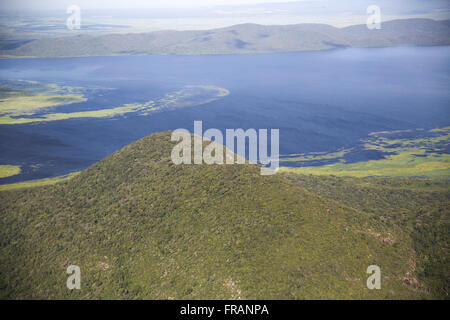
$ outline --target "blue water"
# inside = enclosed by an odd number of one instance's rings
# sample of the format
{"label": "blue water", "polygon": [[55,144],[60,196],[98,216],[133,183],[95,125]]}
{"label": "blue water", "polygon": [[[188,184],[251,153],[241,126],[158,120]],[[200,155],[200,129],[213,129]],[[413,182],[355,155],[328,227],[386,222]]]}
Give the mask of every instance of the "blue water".
{"label": "blue water", "polygon": [[[23,174],[0,180],[3,183],[56,176],[83,169],[127,144],[153,132],[179,128],[193,129],[193,120],[203,120],[203,128],[217,128],[223,130],[227,128],[280,128],[280,154],[333,151],[356,146],[371,132],[422,128],[427,129],[450,126],[450,47],[402,47],[392,48],[350,49],[316,52],[246,55],[150,56],[99,57],[46,59],[0,59],[0,79],[32,80],[70,86],[113,88],[99,95],[91,94],[87,102],[63,107],[67,111],[115,107],[125,103],[142,102],[162,97],[166,93],[177,90],[186,85],[213,85],[228,89],[231,95],[208,104],[158,113],[147,116],[129,115],[112,119],[76,119],[20,125],[0,125],[0,164],[17,164],[22,166]],[[360,152],[351,161],[359,161],[383,157],[375,152]]]}

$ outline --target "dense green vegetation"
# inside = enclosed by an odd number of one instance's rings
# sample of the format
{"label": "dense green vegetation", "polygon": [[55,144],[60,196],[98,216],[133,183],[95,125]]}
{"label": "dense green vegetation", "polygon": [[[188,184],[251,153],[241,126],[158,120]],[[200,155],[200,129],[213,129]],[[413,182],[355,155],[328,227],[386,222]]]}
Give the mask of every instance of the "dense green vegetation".
{"label": "dense green vegetation", "polygon": [[2,178],[12,176],[20,173],[21,172],[21,168],[20,166],[8,165],[0,165],[0,178]]}
{"label": "dense green vegetation", "polygon": [[430,180],[378,178],[362,178],[327,176],[299,175],[290,173],[284,175],[295,181],[308,190],[323,197],[336,200],[350,207],[372,214],[378,219],[387,223],[392,226],[396,226],[408,233],[413,241],[413,247],[416,252],[416,274],[418,279],[413,280],[406,278],[406,282],[418,285],[425,285],[432,298],[448,298],[448,293],[450,286],[450,271],[448,267],[450,263],[450,222],[449,218],[450,198],[449,182]]}
{"label": "dense green vegetation", "polygon": [[[446,217],[447,185],[443,182],[397,182],[387,179],[373,184],[370,180],[342,180],[343,186],[364,192],[366,188],[377,190],[376,197],[366,193],[360,199],[332,187],[325,177],[316,178],[295,176],[295,182],[281,175],[261,176],[257,165],[174,165],[169,157],[174,143],[170,142],[170,133],[164,132],[146,137],[109,156],[71,179],[53,185],[0,192],[0,296],[7,299],[26,298],[65,298],[74,299],[107,298],[119,299],[242,298],[306,299],[310,298],[381,299],[446,298],[448,274],[442,272],[442,263],[447,262],[448,250]],[[367,267],[373,264],[380,265],[382,272],[382,290],[370,290],[366,288]],[[81,290],[68,290],[66,268],[74,264],[81,267]],[[421,236],[423,231],[436,233],[434,238]],[[364,199],[374,204],[374,209],[369,211]],[[430,208],[421,212],[415,208]]]}

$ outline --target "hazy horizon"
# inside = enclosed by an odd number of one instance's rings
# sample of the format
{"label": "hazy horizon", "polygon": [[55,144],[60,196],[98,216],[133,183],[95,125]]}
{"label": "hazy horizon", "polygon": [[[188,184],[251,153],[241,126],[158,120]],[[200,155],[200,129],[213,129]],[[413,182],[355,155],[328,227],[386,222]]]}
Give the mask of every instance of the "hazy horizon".
{"label": "hazy horizon", "polygon": [[[313,23],[324,23],[339,27],[365,23],[367,18],[367,8],[371,5],[376,5],[380,7],[383,21],[405,18],[430,18],[438,20],[450,19],[450,2],[443,0],[343,0],[338,2],[330,0],[305,0],[301,1],[277,0],[199,0],[193,1],[169,0],[165,2],[137,0],[128,1],[86,0],[45,0],[37,2],[29,0],[1,1],[0,10],[3,25],[10,18],[32,17],[38,19],[56,18],[62,24],[68,16],[67,9],[70,5],[76,5],[80,8],[82,18],[88,24],[102,24],[125,25],[129,28],[127,32],[169,29],[183,30],[192,29],[205,29],[229,26],[242,23],[254,23],[267,25],[282,24]],[[45,21],[39,21],[39,25],[43,25]]]}

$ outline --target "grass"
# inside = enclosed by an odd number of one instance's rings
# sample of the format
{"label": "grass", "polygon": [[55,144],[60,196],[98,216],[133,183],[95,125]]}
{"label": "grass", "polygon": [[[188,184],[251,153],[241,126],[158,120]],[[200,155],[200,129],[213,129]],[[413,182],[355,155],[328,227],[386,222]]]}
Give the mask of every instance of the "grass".
{"label": "grass", "polygon": [[27,115],[31,115],[40,110],[46,108],[75,103],[87,101],[87,99],[81,94],[53,95],[47,95],[38,94],[30,96],[13,97],[0,100],[0,114],[9,114],[15,116]]}
{"label": "grass", "polygon": [[[51,185],[65,181],[66,181],[72,178],[78,174],[79,174],[79,172],[75,172],[69,174],[52,178],[49,178],[33,180],[22,182],[14,183],[10,184],[0,185],[0,191],[12,190],[30,188],[38,187],[42,186]],[[0,168],[1,170],[1,165]]]}
{"label": "grass", "polygon": [[344,157],[345,155],[346,154],[350,152],[350,150],[345,150],[345,149],[340,151],[329,153],[322,152],[306,154],[291,154],[287,157],[280,158],[280,162],[301,161],[312,161],[323,160],[336,159]]}
{"label": "grass", "polygon": [[[79,118],[106,118],[123,115],[130,113],[138,113],[142,115],[147,115],[159,111],[204,104],[221,98],[229,94],[228,90],[213,86],[199,86],[187,86],[182,89],[172,93],[168,93],[163,97],[154,101],[153,100],[143,103],[126,104],[119,107],[87,111],[60,113],[48,113],[33,117],[37,111],[42,111],[43,108],[53,107],[78,102],[83,102],[87,100],[81,95],[70,94],[62,95],[54,95],[30,94],[26,90],[20,95],[20,90],[16,90],[13,97],[9,97],[0,102],[0,124],[8,125],[17,124],[22,124],[63,120]],[[25,115],[28,117],[20,117]]]}
{"label": "grass", "polygon": [[82,88],[65,86],[60,86],[56,84],[46,83],[42,83],[34,81],[27,81],[20,80],[16,81],[0,81],[0,121],[5,117],[10,117],[29,116],[39,112],[45,111],[54,107],[87,101],[87,98],[84,96]]}
{"label": "grass", "polygon": [[290,168],[286,167],[279,168],[279,172],[291,172],[301,174],[326,175],[362,177],[374,176],[389,177],[412,177],[416,176],[432,178],[439,178],[448,179],[450,176],[450,155],[445,155],[426,158],[420,158],[416,156],[414,152],[403,152],[396,155],[388,156],[387,159],[377,160],[372,160],[364,162],[348,164],[344,163],[339,163],[315,167]]}
{"label": "grass", "polygon": [[148,112],[158,110],[158,108],[154,107],[154,103],[152,101],[144,104],[127,105],[122,107],[89,111],[78,112],[62,113],[52,113],[44,115],[38,118],[18,118],[7,116],[0,117],[0,124],[21,124],[39,122],[44,122],[62,120],[72,119],[77,118],[102,118],[113,117],[118,115],[122,115],[144,109]]}
{"label": "grass", "polygon": [[19,174],[21,172],[21,168],[20,166],[8,165],[0,165],[0,178],[3,178]]}
{"label": "grass", "polygon": [[[308,166],[295,168],[287,167],[281,167],[278,172],[319,175],[327,175],[359,177],[377,176],[380,177],[420,177],[438,179],[450,179],[450,155],[446,154],[445,147],[449,145],[450,130],[447,128],[430,130],[440,135],[425,138],[415,139],[392,139],[380,136],[376,134],[372,134],[373,138],[365,141],[365,150],[375,150],[387,153],[384,159],[352,163],[347,163],[342,158],[336,163],[319,166]],[[317,160],[314,156],[311,160]]]}

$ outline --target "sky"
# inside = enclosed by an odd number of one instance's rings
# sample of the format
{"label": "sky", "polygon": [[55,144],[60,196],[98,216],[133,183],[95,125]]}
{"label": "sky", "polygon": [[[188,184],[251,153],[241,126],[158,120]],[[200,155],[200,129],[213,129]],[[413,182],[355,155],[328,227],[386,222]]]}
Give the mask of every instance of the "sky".
{"label": "sky", "polygon": [[430,9],[450,8],[450,0],[0,0],[0,10],[19,10],[38,11],[53,10],[58,11],[63,10],[72,5],[76,5],[85,10],[107,10],[126,9],[179,8],[195,9],[200,8],[208,8],[220,6],[237,6],[242,7],[249,6],[272,7],[277,5],[284,8],[288,8],[293,6],[308,11],[311,7],[316,10],[333,11],[351,10],[361,6],[378,5],[387,9],[401,11],[408,10],[429,11]]}
{"label": "sky", "polygon": [[226,5],[250,5],[259,4],[267,2],[274,3],[301,2],[313,2],[319,0],[235,0],[0,0],[3,8],[26,9],[42,9],[40,10],[56,9],[74,4],[86,9],[97,9],[150,8],[185,8],[208,7]]}
{"label": "sky", "polygon": [[[279,24],[314,23],[325,23],[340,27],[356,24],[365,24],[367,17],[367,8],[371,5],[378,5],[381,9],[384,21],[388,20],[419,17],[439,20],[450,19],[450,0],[0,0],[0,14],[4,17],[20,16],[43,17],[67,17],[67,8],[71,5],[77,5],[80,9],[84,21],[91,23],[118,24],[130,26],[141,32],[152,30],[169,29],[203,29],[227,26],[242,23],[255,23],[268,25]],[[100,21],[100,17],[105,18]]]}

